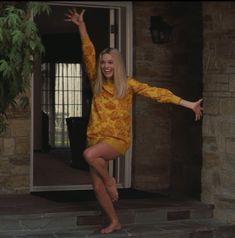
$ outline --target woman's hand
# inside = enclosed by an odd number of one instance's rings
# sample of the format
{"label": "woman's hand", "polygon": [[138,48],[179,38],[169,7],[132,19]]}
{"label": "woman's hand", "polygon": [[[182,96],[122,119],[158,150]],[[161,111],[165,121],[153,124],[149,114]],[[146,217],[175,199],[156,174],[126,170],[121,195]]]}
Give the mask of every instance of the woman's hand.
{"label": "woman's hand", "polygon": [[189,101],[182,99],[181,98],[180,105],[190,109],[192,109],[195,114],[195,119],[196,121],[201,119],[202,115],[203,108],[202,108],[201,104],[203,100],[204,99],[199,99],[198,101],[194,102]]}
{"label": "woman's hand", "polygon": [[72,10],[68,10],[68,13],[64,15],[68,18],[65,19],[65,21],[69,21],[72,22],[79,27],[83,24],[84,24],[83,16],[85,11],[85,9],[82,10],[80,14],[79,15],[74,7]]}
{"label": "woman's hand", "polygon": [[195,116],[195,120],[200,120],[201,116],[202,118],[202,113],[203,109],[201,105],[201,104],[203,100],[204,99],[199,99],[198,101],[194,102],[193,101],[192,108],[193,112],[194,110]]}

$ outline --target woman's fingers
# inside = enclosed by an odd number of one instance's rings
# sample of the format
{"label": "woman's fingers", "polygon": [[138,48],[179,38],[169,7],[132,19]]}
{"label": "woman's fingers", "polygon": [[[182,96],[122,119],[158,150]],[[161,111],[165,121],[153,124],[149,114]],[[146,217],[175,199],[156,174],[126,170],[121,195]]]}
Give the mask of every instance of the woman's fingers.
{"label": "woman's fingers", "polygon": [[85,9],[82,10],[80,14],[79,15],[74,7],[73,9],[69,9],[67,14],[64,15],[68,18],[65,19],[65,21],[83,21],[83,16],[85,12]]}
{"label": "woman's fingers", "polygon": [[84,12],[85,14],[85,9],[83,9],[80,14],[83,18]]}
{"label": "woman's fingers", "polygon": [[199,121],[202,116],[202,113],[203,109],[201,105],[202,101],[204,100],[202,99],[198,99],[200,100],[196,101],[195,106],[195,110],[194,108],[195,114],[195,118],[196,122],[198,119]]}

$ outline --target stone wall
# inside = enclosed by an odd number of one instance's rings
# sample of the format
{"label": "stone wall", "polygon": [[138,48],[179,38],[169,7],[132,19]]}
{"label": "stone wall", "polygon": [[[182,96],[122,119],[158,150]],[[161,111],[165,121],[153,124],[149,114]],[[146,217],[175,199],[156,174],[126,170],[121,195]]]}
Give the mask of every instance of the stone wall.
{"label": "stone wall", "polygon": [[203,59],[204,105],[203,134],[203,159],[202,182],[202,201],[215,204],[215,216],[224,220],[235,222],[235,2],[214,2],[203,2],[203,13],[204,31],[203,35],[204,41]]}
{"label": "stone wall", "polygon": [[7,113],[9,121],[8,122],[9,126],[6,132],[3,133],[0,138],[0,194],[17,193],[29,193],[30,181],[30,123],[30,112],[27,110],[19,110],[17,109],[13,111],[11,110]]}

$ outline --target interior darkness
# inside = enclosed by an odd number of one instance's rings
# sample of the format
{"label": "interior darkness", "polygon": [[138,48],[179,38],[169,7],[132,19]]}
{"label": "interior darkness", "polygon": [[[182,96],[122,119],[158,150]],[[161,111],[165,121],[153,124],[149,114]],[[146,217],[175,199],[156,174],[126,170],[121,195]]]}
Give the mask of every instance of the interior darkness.
{"label": "interior darkness", "polygon": [[[35,21],[39,28],[40,33],[42,37],[42,40],[46,50],[46,53],[43,58],[45,60],[55,61],[72,62],[82,62],[81,47],[81,43],[79,33],[77,27],[72,23],[63,20],[67,17],[65,15],[70,8],[63,6],[51,6],[51,12],[49,16],[46,14],[41,15],[36,18]],[[84,17],[87,27],[87,29],[91,39],[95,44],[97,54],[98,56],[99,52],[105,48],[109,47],[109,22],[106,20],[109,19],[109,11],[106,9],[98,8],[87,8]],[[78,14],[82,9],[77,7]]]}

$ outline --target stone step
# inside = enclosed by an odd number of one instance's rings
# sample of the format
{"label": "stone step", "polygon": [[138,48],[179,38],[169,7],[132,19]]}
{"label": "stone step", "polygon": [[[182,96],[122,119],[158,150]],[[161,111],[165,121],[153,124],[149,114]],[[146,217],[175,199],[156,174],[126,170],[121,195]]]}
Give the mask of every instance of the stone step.
{"label": "stone step", "polygon": [[[80,203],[80,209],[76,210],[76,206],[72,212],[72,210],[64,211],[43,210],[32,213],[22,214],[17,213],[5,214],[0,214],[0,235],[2,232],[33,231],[48,231],[64,229],[75,229],[79,227],[82,229],[87,226],[98,226],[107,222],[107,218],[103,215],[97,205],[83,202],[85,203]],[[136,200],[120,200],[115,206],[120,219],[121,223],[127,225],[139,224],[144,225],[150,225],[159,222],[192,220],[193,219],[208,219],[213,217],[213,206],[204,204],[197,201],[170,201],[151,199],[138,199]]]}
{"label": "stone step", "polygon": [[[138,208],[138,205],[134,208],[123,207],[122,203],[122,208],[116,207],[117,214],[122,224],[152,224],[152,223],[177,220],[194,219],[213,218],[213,205],[207,205],[200,203],[189,204],[185,204],[171,204],[171,206],[167,206],[163,204],[161,206],[155,207],[153,206],[149,208]],[[90,225],[98,225],[102,223],[107,223],[107,217],[101,213],[103,212],[96,211],[95,213],[79,214],[77,217],[77,226]]]}
{"label": "stone step", "polygon": [[135,224],[123,225],[122,229],[111,234],[105,236],[99,233],[100,226],[89,226],[79,227],[71,229],[57,229],[49,231],[43,230],[39,230],[29,231],[31,230],[1,232],[0,235],[1,238],[55,238],[76,238],[85,237],[102,238],[100,237],[118,238],[116,237],[122,238],[126,237],[141,238],[235,238],[235,225],[231,225],[220,222],[213,219],[192,219],[190,220],[180,220],[174,221],[160,222],[149,224]]}

